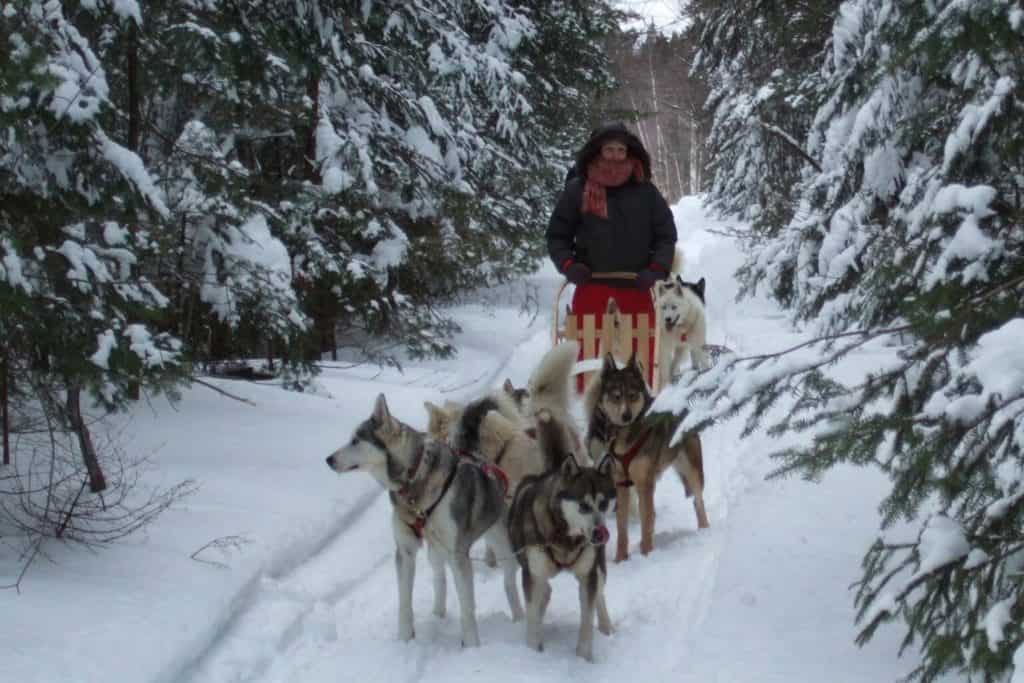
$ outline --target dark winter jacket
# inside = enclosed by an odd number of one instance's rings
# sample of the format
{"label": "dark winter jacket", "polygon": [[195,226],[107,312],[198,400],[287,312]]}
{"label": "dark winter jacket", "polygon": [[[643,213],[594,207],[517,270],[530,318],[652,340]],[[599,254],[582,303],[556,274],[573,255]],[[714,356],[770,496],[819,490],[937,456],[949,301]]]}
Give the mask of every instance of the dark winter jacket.
{"label": "dark winter jacket", "polygon": [[677,235],[673,217],[665,199],[651,182],[630,180],[622,186],[607,188],[608,219],[581,212],[586,167],[600,152],[601,145],[613,136],[626,143],[630,155],[643,161],[646,176],[650,178],[650,160],[640,141],[619,123],[596,129],[578,155],[575,168],[582,170],[568,180],[550,219],[546,236],[549,255],[560,273],[569,261],[585,263],[593,272],[625,271],[637,272],[652,265],[667,273],[671,267]]}

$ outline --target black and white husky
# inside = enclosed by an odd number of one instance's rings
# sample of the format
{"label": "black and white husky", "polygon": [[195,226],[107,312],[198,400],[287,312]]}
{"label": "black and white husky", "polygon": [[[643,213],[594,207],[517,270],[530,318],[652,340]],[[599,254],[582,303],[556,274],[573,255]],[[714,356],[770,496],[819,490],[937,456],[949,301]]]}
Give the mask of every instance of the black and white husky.
{"label": "black and white husky", "polygon": [[610,635],[612,628],[604,597],[606,575],[605,546],[609,536],[604,519],[617,496],[611,477],[611,459],[607,458],[596,468],[583,465],[575,457],[571,439],[566,429],[546,411],[538,415],[538,438],[550,469],[543,474],[525,477],[519,484],[509,512],[509,531],[513,547],[523,568],[523,584],[527,607],[527,645],[539,651],[543,649],[542,622],[551,594],[550,579],[563,570],[573,573],[579,582],[580,626],[576,654],[588,660],[593,660],[593,631],[595,610],[600,632]]}
{"label": "black and white husky", "polygon": [[395,542],[399,600],[398,636],[402,641],[414,638],[412,599],[416,555],[423,541],[427,544],[428,556],[434,572],[434,615],[444,616],[446,608],[445,564],[451,567],[461,612],[462,642],[464,646],[479,646],[470,546],[482,536],[493,549],[504,569],[504,584],[513,620],[517,621],[524,615],[515,581],[517,562],[511,550],[505,520],[504,492],[500,482],[488,475],[474,459],[460,457],[444,443],[430,439],[392,416],[382,393],[377,399],[371,416],[356,429],[350,441],[327,458],[327,464],[338,473],[363,471],[372,475],[388,490],[392,506],[392,528]]}

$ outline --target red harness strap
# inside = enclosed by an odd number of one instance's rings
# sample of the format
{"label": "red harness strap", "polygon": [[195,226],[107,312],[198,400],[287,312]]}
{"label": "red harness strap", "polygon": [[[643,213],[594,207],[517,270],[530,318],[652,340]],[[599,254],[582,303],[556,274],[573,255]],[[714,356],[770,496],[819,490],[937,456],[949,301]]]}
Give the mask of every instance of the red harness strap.
{"label": "red harness strap", "polygon": [[480,462],[479,458],[473,453],[469,451],[461,450],[457,452],[459,456],[470,460],[477,464],[484,473],[491,478],[497,481],[501,487],[503,496],[507,496],[510,484],[507,474],[495,463],[487,462]]}
{"label": "red harness strap", "polygon": [[619,460],[625,473],[626,478],[622,481],[616,483],[616,487],[629,487],[634,485],[633,481],[629,479],[629,467],[633,459],[644,445],[651,431],[649,428],[640,437],[629,449],[626,453],[620,456],[614,452],[614,447],[613,445],[612,453],[615,458]]}
{"label": "red harness strap", "polygon": [[[453,483],[458,469],[457,466],[452,468],[444,483],[440,494],[433,504],[425,510],[418,513],[415,519],[412,523],[407,523],[407,525],[418,539],[422,539],[425,525],[431,514],[445,496]],[[401,488],[407,491],[408,483]],[[419,459],[417,457],[417,466]],[[423,455],[421,450],[420,455]]]}
{"label": "red harness strap", "polygon": [[484,463],[481,467],[482,471],[493,479],[497,481],[501,487],[503,496],[507,496],[509,489],[509,480],[507,474],[499,467],[492,463]]}

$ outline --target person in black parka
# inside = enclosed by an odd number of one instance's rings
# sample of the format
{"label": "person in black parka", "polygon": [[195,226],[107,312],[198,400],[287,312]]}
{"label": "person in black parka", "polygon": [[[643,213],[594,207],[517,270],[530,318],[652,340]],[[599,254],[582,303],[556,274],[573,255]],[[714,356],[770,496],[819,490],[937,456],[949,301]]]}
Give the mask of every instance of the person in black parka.
{"label": "person in black parka", "polygon": [[[654,312],[649,290],[657,280],[667,277],[671,269],[677,235],[672,213],[665,199],[651,181],[650,157],[639,139],[621,123],[610,123],[595,129],[580,150],[550,219],[546,235],[548,252],[557,269],[576,286],[571,307],[574,315],[595,314],[598,329],[609,298],[615,298],[622,313],[630,314],[648,313],[653,324]],[[635,280],[603,279],[601,274],[611,272],[635,273]],[[650,353],[640,355],[646,368],[651,371]]]}

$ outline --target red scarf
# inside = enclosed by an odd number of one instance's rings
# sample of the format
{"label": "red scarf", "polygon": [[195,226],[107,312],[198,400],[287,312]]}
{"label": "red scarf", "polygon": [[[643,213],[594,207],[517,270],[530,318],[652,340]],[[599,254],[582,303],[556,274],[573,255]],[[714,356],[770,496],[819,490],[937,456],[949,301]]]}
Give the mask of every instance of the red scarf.
{"label": "red scarf", "polygon": [[614,161],[598,157],[587,166],[587,175],[583,192],[582,212],[591,214],[604,219],[608,218],[606,188],[622,186],[632,175],[639,181],[644,181],[644,174],[642,162],[635,158],[629,158],[619,161]]}

